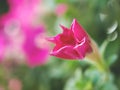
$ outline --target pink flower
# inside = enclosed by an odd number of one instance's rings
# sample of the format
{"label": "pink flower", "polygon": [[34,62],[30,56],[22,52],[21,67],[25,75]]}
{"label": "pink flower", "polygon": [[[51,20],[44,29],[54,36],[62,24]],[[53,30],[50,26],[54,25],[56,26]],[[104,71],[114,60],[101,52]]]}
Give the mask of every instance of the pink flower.
{"label": "pink flower", "polygon": [[53,44],[54,42],[56,46],[54,48],[51,52],[50,54],[57,57],[67,59],[83,59],[86,55],[88,53],[92,52],[91,43],[90,39],[88,35],[85,31],[79,24],[75,18],[72,23],[71,28],[69,29],[61,25],[62,30],[63,28],[63,33],[59,34],[58,35],[54,37],[49,39],[49,41],[53,42]]}
{"label": "pink flower", "polygon": [[61,16],[66,12],[68,7],[67,6],[66,4],[58,4],[56,8],[55,9],[55,13],[57,16]]}
{"label": "pink flower", "polygon": [[5,42],[4,38],[0,35],[0,61],[3,59],[5,50]]}
{"label": "pink flower", "polygon": [[47,42],[46,43],[45,38],[43,34],[44,34],[44,28],[41,26],[42,27],[32,28],[29,27],[25,29],[25,34],[24,32],[25,36],[25,40],[23,45],[23,49],[26,56],[27,62],[27,64],[31,67],[33,67],[45,64],[46,63],[49,49],[47,45],[46,46]]}
{"label": "pink flower", "polygon": [[17,53],[19,48],[20,49],[21,44],[22,42],[21,43],[22,40],[21,35],[22,31],[21,28],[20,23],[16,22],[17,18],[16,17],[16,21],[15,19],[9,11],[8,13],[3,15],[3,16],[0,17],[0,58],[1,56],[4,60],[5,57],[4,56],[8,55],[8,51],[11,57],[12,52],[11,54],[11,52],[16,51]]}
{"label": "pink flower", "polygon": [[39,0],[8,0],[8,3],[10,8],[9,13],[11,13],[11,14],[13,18],[14,19],[18,19],[16,20],[23,24],[30,24],[32,20],[33,22],[34,19],[32,18],[36,17],[36,13],[37,13],[36,9],[39,4]]}
{"label": "pink flower", "polygon": [[0,16],[0,60],[5,58],[7,52],[8,57],[16,58],[18,59],[22,57],[20,56],[24,57],[22,59],[25,57],[27,64],[31,67],[33,67],[44,64],[46,63],[48,54],[49,48],[46,43],[47,43],[44,38],[45,38],[45,29],[40,25],[39,27],[39,25],[35,27],[35,25],[33,25],[33,19],[35,19],[36,15],[36,7],[41,0],[8,0],[9,8],[10,6],[9,12]]}

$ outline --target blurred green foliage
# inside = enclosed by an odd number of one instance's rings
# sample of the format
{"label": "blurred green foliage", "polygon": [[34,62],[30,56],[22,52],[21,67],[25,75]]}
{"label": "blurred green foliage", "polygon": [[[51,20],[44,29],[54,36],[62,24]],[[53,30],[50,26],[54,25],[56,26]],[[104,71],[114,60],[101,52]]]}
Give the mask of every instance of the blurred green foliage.
{"label": "blurred green foliage", "polygon": [[[59,32],[61,32],[60,30],[59,24],[62,24],[68,27],[69,27],[74,17],[75,18],[76,18],[86,30],[90,35],[98,44],[100,47],[104,41],[110,36],[114,33],[108,34],[107,33],[108,28],[112,26],[115,21],[117,21],[118,25],[115,31],[113,32],[117,32],[118,36],[117,37],[114,41],[110,41],[106,48],[105,53],[105,57],[106,61],[110,68],[111,73],[109,73],[108,78],[110,78],[109,80],[105,80],[105,76],[104,73],[100,73],[96,68],[90,65],[84,61],[67,61],[52,57],[49,58],[49,62],[45,65],[34,68],[28,68],[27,66],[23,65],[12,67],[12,69],[9,73],[1,64],[0,69],[0,85],[2,85],[7,88],[8,82],[8,74],[10,74],[9,77],[12,78],[17,78],[22,81],[23,89],[21,90],[119,90],[120,88],[120,69],[119,71],[120,65],[120,14],[120,0],[50,0],[52,1],[46,0],[47,2],[51,2],[55,6],[56,6],[61,3],[64,3],[68,5],[68,9],[66,13],[62,16],[59,17],[54,14],[54,10],[52,10],[49,14],[44,17],[44,21],[47,27],[47,31],[50,36],[54,35]],[[0,0],[0,14],[2,14],[8,11],[8,7],[6,1],[7,0]],[[102,21],[100,17],[101,14],[106,15],[106,18]]]}

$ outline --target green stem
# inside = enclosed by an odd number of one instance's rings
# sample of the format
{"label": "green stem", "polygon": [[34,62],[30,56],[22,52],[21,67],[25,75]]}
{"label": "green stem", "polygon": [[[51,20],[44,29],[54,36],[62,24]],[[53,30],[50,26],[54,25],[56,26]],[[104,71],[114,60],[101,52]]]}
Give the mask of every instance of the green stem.
{"label": "green stem", "polygon": [[99,70],[103,72],[109,72],[109,68],[108,68],[107,64],[106,64],[104,59],[99,59],[101,60],[97,60],[100,62],[96,62],[96,64]]}
{"label": "green stem", "polygon": [[91,41],[91,46],[93,51],[87,55],[86,54],[86,59],[90,62],[91,62],[96,66],[98,70],[104,74],[105,74],[106,78],[110,77],[109,76],[109,72],[110,74],[109,68],[106,63],[104,57],[103,53],[104,55],[104,51],[108,43],[109,42],[105,42],[102,47],[101,52],[100,52],[98,47],[96,43],[92,40]]}
{"label": "green stem", "polygon": [[[102,59],[96,60],[91,60],[87,58],[87,62],[88,61],[92,63],[92,65],[94,65],[101,73],[105,74],[105,80],[109,80],[109,76],[110,72],[109,68],[105,62],[105,60],[101,58]],[[92,61],[93,62],[91,62],[91,61]]]}

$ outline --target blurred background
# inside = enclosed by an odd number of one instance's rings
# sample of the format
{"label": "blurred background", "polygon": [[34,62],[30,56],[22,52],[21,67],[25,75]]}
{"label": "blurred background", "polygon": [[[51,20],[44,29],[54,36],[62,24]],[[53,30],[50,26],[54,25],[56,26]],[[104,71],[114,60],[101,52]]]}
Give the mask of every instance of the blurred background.
{"label": "blurred background", "polygon": [[[120,0],[61,0],[0,0],[0,90],[120,90],[120,34]],[[70,28],[71,22],[75,17],[78,21],[85,29],[94,40],[95,40],[99,47],[103,44],[104,41],[108,40],[109,42],[105,50],[104,57],[105,55],[105,62],[109,65],[110,72],[108,76],[111,79],[107,80],[103,79],[104,77],[104,73],[101,74],[95,67],[84,61],[72,60],[74,61],[60,59],[49,55],[50,50],[52,49],[53,45],[46,40],[47,37],[55,36],[57,34],[62,32],[62,31],[59,25],[61,24],[69,28]]]}

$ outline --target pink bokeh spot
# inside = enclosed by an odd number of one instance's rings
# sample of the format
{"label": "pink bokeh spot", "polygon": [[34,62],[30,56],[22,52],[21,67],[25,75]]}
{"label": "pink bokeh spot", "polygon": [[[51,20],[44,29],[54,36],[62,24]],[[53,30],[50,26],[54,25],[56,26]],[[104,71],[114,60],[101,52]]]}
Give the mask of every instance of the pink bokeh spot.
{"label": "pink bokeh spot", "polygon": [[8,83],[8,89],[11,90],[22,90],[22,82],[18,79],[13,78],[15,79],[10,79]]}
{"label": "pink bokeh spot", "polygon": [[55,14],[58,16],[63,16],[61,15],[65,14],[66,10],[67,12],[68,6],[65,4],[58,4],[56,8],[55,9]]}
{"label": "pink bokeh spot", "polygon": [[83,59],[86,55],[88,53],[92,52],[92,49],[90,44],[90,42],[91,44],[90,39],[88,35],[85,31],[80,25],[77,21],[78,20],[74,19],[70,29],[67,28],[61,25],[62,30],[63,28],[63,33],[57,35],[57,36],[47,39],[50,41],[54,43],[55,43],[55,47],[54,48],[51,52],[50,54],[57,57],[67,59]]}

